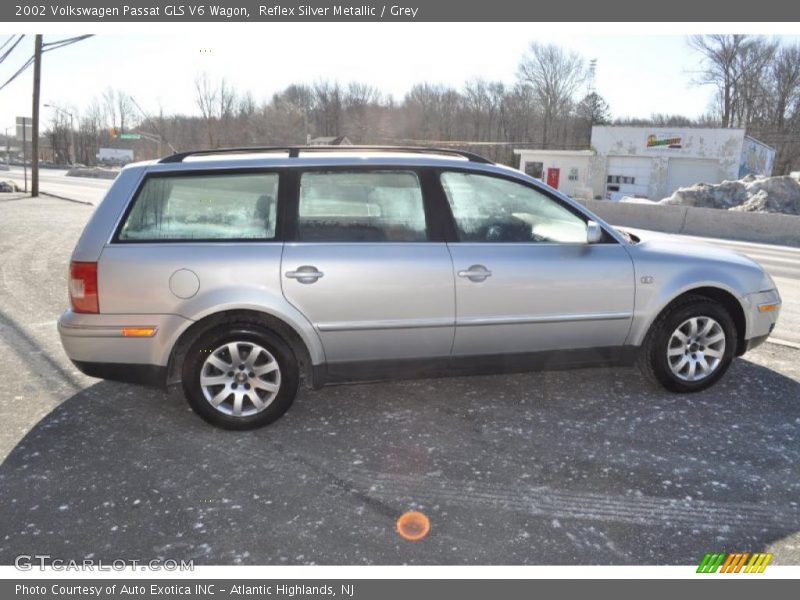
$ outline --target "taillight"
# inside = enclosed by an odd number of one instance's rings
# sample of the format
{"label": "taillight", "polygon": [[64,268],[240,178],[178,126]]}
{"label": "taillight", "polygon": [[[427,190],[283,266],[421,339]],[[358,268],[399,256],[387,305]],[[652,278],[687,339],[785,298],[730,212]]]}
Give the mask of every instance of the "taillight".
{"label": "taillight", "polygon": [[93,262],[77,262],[73,261],[70,265],[69,284],[69,292],[72,309],[78,313],[99,313],[98,287],[97,284],[97,263]]}

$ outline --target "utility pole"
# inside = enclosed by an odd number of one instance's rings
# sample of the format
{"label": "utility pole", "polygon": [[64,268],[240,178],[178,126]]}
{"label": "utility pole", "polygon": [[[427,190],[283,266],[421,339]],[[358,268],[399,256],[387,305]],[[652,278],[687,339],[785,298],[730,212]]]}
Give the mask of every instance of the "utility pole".
{"label": "utility pole", "polygon": [[36,34],[35,39],[34,58],[32,124],[32,175],[31,196],[36,198],[39,194],[39,115],[40,93],[41,65],[42,50],[43,38],[42,34]]}
{"label": "utility pole", "polygon": [[27,159],[27,119],[23,117],[22,119],[23,135],[23,161],[24,183],[24,190],[26,194],[28,192]]}

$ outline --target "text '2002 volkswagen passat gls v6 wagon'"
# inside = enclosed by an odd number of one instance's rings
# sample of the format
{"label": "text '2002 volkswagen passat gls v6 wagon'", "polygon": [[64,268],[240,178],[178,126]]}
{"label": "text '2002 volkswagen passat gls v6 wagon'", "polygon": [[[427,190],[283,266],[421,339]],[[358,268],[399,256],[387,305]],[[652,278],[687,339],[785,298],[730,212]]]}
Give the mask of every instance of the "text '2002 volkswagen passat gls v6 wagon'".
{"label": "text '2002 volkswagen passat gls v6 wagon'", "polygon": [[333,381],[623,363],[637,361],[648,378],[675,392],[694,392],[712,385],[725,373],[733,358],[765,340],[775,325],[781,300],[772,280],[757,264],[738,254],[709,247],[641,240],[609,226],[579,204],[522,173],[466,152],[425,148],[316,147],[214,150],[184,153],[124,168],[85,228],[71,259],[69,286],[72,307],[58,321],[67,355],[84,374],[111,379],[180,385],[195,412],[220,427],[244,429],[264,425],[280,417],[292,403],[302,377],[312,389]]}

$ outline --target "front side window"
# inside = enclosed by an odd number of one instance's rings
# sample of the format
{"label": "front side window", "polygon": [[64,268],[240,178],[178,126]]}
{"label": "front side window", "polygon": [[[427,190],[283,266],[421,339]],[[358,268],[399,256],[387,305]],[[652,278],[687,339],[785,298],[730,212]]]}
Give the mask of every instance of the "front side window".
{"label": "front side window", "polygon": [[415,172],[399,171],[317,171],[303,173],[301,177],[298,216],[298,240],[306,242],[420,242],[427,241],[426,225],[423,198],[419,181]]}
{"label": "front side window", "polygon": [[274,173],[251,174],[185,175],[151,177],[147,179],[134,200],[134,204],[118,236],[120,241],[232,240],[274,240],[277,209],[278,175]]}
{"label": "front side window", "polygon": [[544,194],[530,187],[505,179],[472,173],[446,172],[441,175],[441,181],[455,219],[460,241],[493,243],[516,242],[585,243],[587,239],[587,229],[585,221]]}

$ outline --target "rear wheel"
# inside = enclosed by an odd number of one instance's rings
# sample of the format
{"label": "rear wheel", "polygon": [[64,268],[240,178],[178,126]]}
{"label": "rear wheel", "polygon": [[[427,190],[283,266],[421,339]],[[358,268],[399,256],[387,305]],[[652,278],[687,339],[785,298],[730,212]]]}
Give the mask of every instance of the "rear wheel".
{"label": "rear wheel", "polygon": [[253,324],[246,323],[221,326],[202,335],[191,345],[184,361],[182,376],[184,394],[193,410],[209,423],[228,429],[250,429],[267,425],[282,416],[292,404],[298,388],[299,372],[296,359],[287,344],[271,331]]}
{"label": "rear wheel", "polygon": [[701,391],[716,383],[728,369],[735,355],[737,335],[734,321],[726,309],[719,303],[703,297],[690,295],[676,302],[661,315],[653,325],[643,344],[640,359],[640,367],[648,378],[671,391],[682,393]]}

